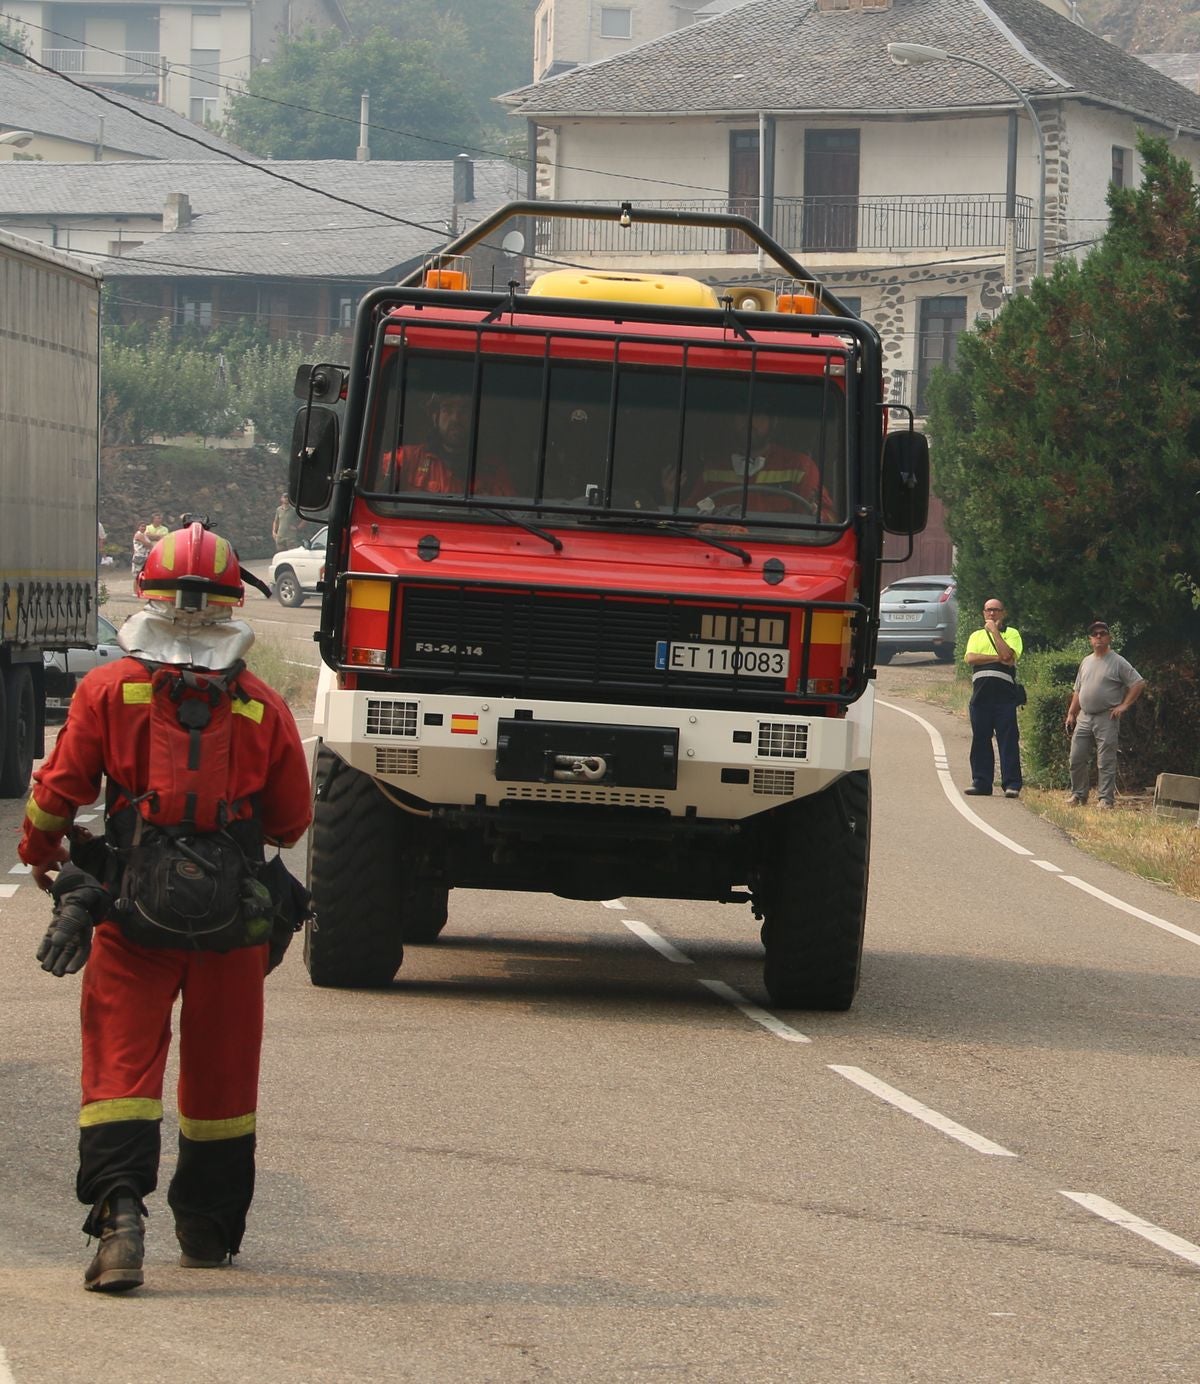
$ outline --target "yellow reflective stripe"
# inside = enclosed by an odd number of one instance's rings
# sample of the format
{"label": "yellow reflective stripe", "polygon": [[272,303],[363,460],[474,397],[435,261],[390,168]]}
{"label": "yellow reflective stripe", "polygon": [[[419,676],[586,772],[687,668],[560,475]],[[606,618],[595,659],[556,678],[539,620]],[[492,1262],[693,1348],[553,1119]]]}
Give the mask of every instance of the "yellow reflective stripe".
{"label": "yellow reflective stripe", "polygon": [[841,643],[847,624],[847,616],[839,612],[816,612],[811,616],[809,637],[813,643],[836,644]]}
{"label": "yellow reflective stripe", "polygon": [[147,704],[152,701],[153,689],[151,682],[127,682],[122,684],[122,699],[124,704]]}
{"label": "yellow reflective stripe", "polygon": [[390,609],[391,601],[391,590],[388,583],[381,581],[360,581],[348,582],[348,601],[351,608],[386,611]]}
{"label": "yellow reflective stripe", "polygon": [[[807,481],[807,475],[802,469],[764,469],[750,475],[750,486],[771,484],[784,485],[796,485]],[[728,488],[741,487],[746,479],[725,470],[704,471],[702,478],[705,483],[723,482]]]}
{"label": "yellow reflective stripe", "polygon": [[42,809],[31,795],[26,805],[25,814],[28,819],[35,829],[48,833],[61,832],[69,825],[71,818],[54,815]]}
{"label": "yellow reflective stripe", "polygon": [[175,533],[170,533],[160,540],[161,544],[160,555],[163,567],[168,571],[172,571],[175,566]]}
{"label": "yellow reflective stripe", "polygon": [[215,541],[213,563],[214,574],[218,575],[225,571],[229,563],[230,547],[227,541],[218,536]]}
{"label": "yellow reflective stripe", "polygon": [[132,1120],[158,1121],[162,1119],[163,1109],[161,1100],[129,1097],[95,1102],[82,1106],[79,1117],[79,1127],[85,1128],[113,1122]]}
{"label": "yellow reflective stripe", "polygon": [[257,723],[261,723],[265,709],[264,704],[253,699],[245,702],[234,699],[232,703],[232,714],[245,716]]}
{"label": "yellow reflective stripe", "polygon": [[252,1112],[246,1115],[216,1120],[199,1120],[179,1114],[179,1126],[181,1134],[194,1141],[213,1141],[237,1138],[256,1132],[256,1114]]}

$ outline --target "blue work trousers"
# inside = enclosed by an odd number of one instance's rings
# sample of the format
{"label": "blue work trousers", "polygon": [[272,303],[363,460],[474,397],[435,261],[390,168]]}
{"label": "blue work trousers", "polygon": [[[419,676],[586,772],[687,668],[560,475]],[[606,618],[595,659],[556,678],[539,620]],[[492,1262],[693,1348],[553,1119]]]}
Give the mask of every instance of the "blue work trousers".
{"label": "blue work trousers", "polygon": [[1003,789],[1022,789],[1022,779],[1016,706],[1011,703],[973,700],[969,708],[972,737],[970,752],[970,764],[973,786],[982,793],[992,793],[995,769],[992,739],[994,735],[999,754]]}

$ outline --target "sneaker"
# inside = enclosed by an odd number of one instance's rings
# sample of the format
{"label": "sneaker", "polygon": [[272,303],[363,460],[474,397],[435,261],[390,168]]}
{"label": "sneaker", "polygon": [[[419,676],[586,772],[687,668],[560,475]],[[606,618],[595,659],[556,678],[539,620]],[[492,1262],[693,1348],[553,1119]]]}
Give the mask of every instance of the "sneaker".
{"label": "sneaker", "polygon": [[962,790],[965,796],[992,796],[992,788],[984,788],[972,785]]}
{"label": "sneaker", "polygon": [[99,1228],[99,1246],[85,1273],[85,1290],[120,1293],[143,1285],[144,1223],[140,1200],[131,1194],[113,1193],[101,1208],[99,1217],[93,1224]]}
{"label": "sneaker", "polygon": [[1014,788],[1006,788],[1004,791],[1004,796],[1009,799],[1017,799],[1020,795],[1020,789]]}
{"label": "sneaker", "polygon": [[187,1216],[176,1216],[175,1231],[181,1250],[179,1262],[181,1267],[192,1269],[211,1269],[223,1267],[231,1261],[231,1255],[225,1238],[213,1223],[201,1217]]}
{"label": "sneaker", "polygon": [[1070,794],[1067,799],[1067,805],[1073,807],[1086,805],[1086,798],[1080,796],[1075,794]]}
{"label": "sneaker", "polygon": [[1097,804],[1097,808],[1101,810],[1114,810],[1114,802],[1101,799]]}

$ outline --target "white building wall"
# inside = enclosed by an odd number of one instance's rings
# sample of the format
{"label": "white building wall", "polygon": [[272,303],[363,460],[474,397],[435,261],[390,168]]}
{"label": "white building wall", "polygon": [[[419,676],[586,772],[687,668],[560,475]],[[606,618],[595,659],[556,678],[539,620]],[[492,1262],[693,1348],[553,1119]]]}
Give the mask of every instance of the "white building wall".
{"label": "white building wall", "polygon": [[[554,64],[585,64],[605,59],[692,22],[693,12],[704,0],[540,0],[533,19],[534,79],[538,80]],[[603,34],[602,9],[629,10],[629,37],[613,37]],[[547,21],[548,42],[544,47],[541,39],[543,18]]]}

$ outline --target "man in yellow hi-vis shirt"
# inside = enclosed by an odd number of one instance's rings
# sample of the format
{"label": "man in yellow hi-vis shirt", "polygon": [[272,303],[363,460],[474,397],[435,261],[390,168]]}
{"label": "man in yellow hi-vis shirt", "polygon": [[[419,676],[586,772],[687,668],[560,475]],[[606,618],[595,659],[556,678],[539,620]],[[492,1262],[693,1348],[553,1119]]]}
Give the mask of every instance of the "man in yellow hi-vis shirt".
{"label": "man in yellow hi-vis shirt", "polygon": [[965,661],[972,671],[972,695],[969,710],[972,732],[970,759],[972,782],[964,791],[967,795],[990,796],[993,791],[995,764],[992,741],[994,735],[999,753],[1002,785],[1006,798],[1019,798],[1022,784],[1017,717],[1017,689],[1016,664],[1024,649],[1019,631],[1005,623],[1005,608],[998,598],[989,598],[983,607],[984,627],[972,633],[966,646]]}

